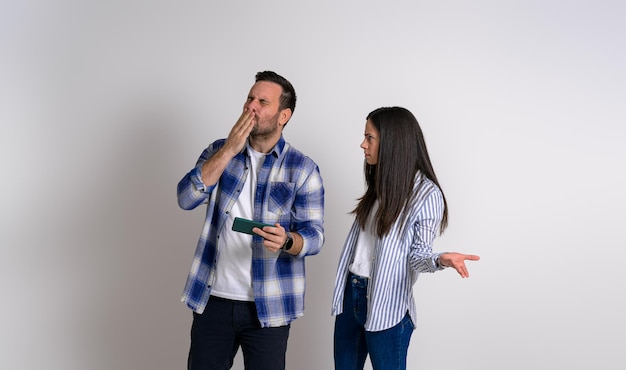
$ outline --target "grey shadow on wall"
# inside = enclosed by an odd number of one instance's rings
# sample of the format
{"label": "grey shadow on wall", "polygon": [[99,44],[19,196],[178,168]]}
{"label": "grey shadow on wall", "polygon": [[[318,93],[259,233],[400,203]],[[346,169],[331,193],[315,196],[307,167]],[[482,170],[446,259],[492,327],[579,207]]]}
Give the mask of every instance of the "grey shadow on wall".
{"label": "grey shadow on wall", "polygon": [[[185,133],[178,129],[187,118],[182,109],[166,102],[149,100],[141,103],[128,104],[127,108],[121,109],[116,127],[122,127],[113,139],[106,156],[108,163],[99,163],[99,196],[83,204],[81,214],[96,214],[94,218],[97,223],[90,242],[94,252],[89,259],[93,266],[93,289],[84,293],[91,302],[91,309],[84,313],[89,326],[82,335],[92,337],[86,354],[90,361],[103,369],[120,368],[182,368],[186,362],[191,314],[179,300],[201,226],[201,212],[187,213],[180,210],[176,202],[176,183],[193,166],[195,158],[180,158],[181,147],[185,142]],[[78,224],[88,221],[77,220]]]}

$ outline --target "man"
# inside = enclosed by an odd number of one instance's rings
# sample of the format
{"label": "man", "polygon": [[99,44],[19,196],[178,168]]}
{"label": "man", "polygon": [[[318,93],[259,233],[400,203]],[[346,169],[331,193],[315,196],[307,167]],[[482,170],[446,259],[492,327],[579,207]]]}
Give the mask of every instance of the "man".
{"label": "man", "polygon": [[[188,369],[230,369],[237,351],[241,346],[246,369],[284,369],[290,322],[303,315],[305,286],[304,257],[320,252],[324,239],[323,229],[324,189],[318,166],[313,161],[284,141],[282,131],[294,112],[296,101],[295,90],[289,81],[274,72],[266,71],[257,73],[241,115],[226,138],[213,142],[203,151],[194,168],[179,182],[177,190],[179,206],[187,211],[207,203],[206,217],[182,299],[193,311]],[[255,227],[252,235],[232,231],[235,217],[249,219],[273,226]]]}

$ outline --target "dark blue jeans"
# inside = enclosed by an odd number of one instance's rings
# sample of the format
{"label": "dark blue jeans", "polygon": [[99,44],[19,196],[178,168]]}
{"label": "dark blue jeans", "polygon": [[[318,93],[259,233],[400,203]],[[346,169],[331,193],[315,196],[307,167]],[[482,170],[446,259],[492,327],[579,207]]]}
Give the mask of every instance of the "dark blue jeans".
{"label": "dark blue jeans", "polygon": [[350,274],[345,288],[343,312],[335,318],[334,341],[334,354],[335,370],[363,370],[368,353],[374,370],[405,370],[408,347],[413,330],[413,325],[407,313],[401,322],[395,326],[386,330],[376,332],[366,331],[364,327],[367,316],[367,289],[368,279]]}
{"label": "dark blue jeans", "polygon": [[284,370],[288,336],[290,325],[273,328],[262,328],[258,319],[254,302],[245,302],[229,300],[217,297],[211,296],[203,314],[193,313],[193,320],[191,332],[191,345],[188,360],[188,370],[226,370],[231,368],[237,351],[241,347],[246,370]]}

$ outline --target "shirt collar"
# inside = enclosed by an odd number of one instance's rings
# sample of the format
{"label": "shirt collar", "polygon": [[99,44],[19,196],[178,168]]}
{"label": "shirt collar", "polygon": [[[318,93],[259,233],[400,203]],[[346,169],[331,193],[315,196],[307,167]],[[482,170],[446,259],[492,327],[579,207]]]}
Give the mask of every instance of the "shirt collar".
{"label": "shirt collar", "polygon": [[[285,149],[286,145],[286,141],[285,141],[283,136],[282,133],[278,141],[268,154],[270,154],[270,153],[276,158],[280,157],[283,153]],[[247,155],[247,148],[250,146],[249,139],[248,140],[247,145],[243,148],[241,152],[245,155]]]}

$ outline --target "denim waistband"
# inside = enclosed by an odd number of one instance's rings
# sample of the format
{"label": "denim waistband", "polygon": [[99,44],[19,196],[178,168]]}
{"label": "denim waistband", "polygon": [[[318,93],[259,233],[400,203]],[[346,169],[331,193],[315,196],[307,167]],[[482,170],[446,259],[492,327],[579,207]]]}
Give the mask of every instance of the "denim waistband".
{"label": "denim waistband", "polygon": [[368,278],[363,276],[357,275],[351,272],[350,271],[348,278],[348,280],[352,285],[354,287],[366,288],[368,284]]}

